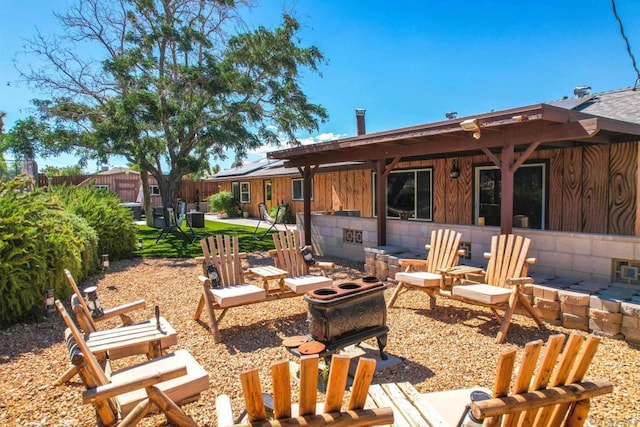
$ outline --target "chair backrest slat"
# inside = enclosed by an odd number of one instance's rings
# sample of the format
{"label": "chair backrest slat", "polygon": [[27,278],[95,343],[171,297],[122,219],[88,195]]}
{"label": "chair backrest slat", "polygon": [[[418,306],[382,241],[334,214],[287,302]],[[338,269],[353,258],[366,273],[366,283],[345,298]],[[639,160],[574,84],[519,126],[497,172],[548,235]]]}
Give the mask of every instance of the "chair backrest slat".
{"label": "chair backrest slat", "polygon": [[506,281],[511,278],[518,277],[524,277],[528,272],[527,255],[530,244],[530,239],[510,234],[506,235],[492,236],[490,258],[488,263],[485,281],[489,284],[497,286],[506,287]]}
{"label": "chair backrest slat", "polygon": [[276,253],[275,257],[276,267],[286,270],[290,277],[298,277],[308,274],[308,267],[303,259],[300,249],[303,245],[301,239],[301,233],[297,230],[283,230],[273,234],[273,239]]}
{"label": "chair backrest slat", "polygon": [[318,356],[303,356],[300,360],[300,389],[299,412],[299,416],[311,415],[315,414],[316,410],[318,374]]}
{"label": "chair backrest slat", "polygon": [[244,283],[244,279],[239,250],[239,241],[237,236],[220,235],[210,236],[201,240],[201,246],[205,260],[204,267],[206,272],[206,266],[211,264],[215,266],[219,273],[221,284],[225,286],[240,284]]}
{"label": "chair backrest slat", "polygon": [[280,360],[282,361],[274,362],[271,366],[273,390],[273,396],[274,406],[273,410],[275,419],[281,419],[290,418],[292,414],[291,408],[292,400],[291,396],[290,375],[289,360]]}
{"label": "chair backrest slat", "polygon": [[93,332],[97,330],[97,326],[90,313],[90,311],[85,300],[76,283],[72,275],[68,269],[64,269],[65,274],[75,293],[77,297],[82,310],[85,325],[90,329],[84,332]]}
{"label": "chair backrest slat", "polygon": [[441,269],[446,269],[457,265],[458,261],[458,252],[461,239],[461,233],[447,229],[432,230],[431,236],[430,247],[426,262],[426,271],[434,273]]}

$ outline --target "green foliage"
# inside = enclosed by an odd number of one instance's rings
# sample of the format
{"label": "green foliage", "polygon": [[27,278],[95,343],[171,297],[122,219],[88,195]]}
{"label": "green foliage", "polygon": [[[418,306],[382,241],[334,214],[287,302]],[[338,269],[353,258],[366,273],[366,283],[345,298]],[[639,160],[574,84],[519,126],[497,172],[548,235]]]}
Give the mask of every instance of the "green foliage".
{"label": "green foliage", "polygon": [[[325,62],[323,55],[315,46],[304,47],[299,37],[299,24],[292,16],[284,15],[281,24],[273,29],[262,27],[238,33],[234,30],[249,28],[240,19],[251,2],[186,0],[165,2],[144,0],[118,2],[77,0],[68,5],[58,17],[64,32],[46,39],[36,38],[27,45],[30,62],[42,60],[43,67],[34,68],[24,78],[38,84],[43,93],[54,93],[54,99],[36,101],[40,119],[22,124],[18,131],[29,138],[14,139],[15,146],[23,152],[37,152],[41,149],[71,151],[85,161],[88,155],[99,160],[119,154],[157,179],[164,206],[177,198],[182,176],[206,171],[210,160],[225,160],[229,155],[242,160],[250,150],[265,144],[280,145],[282,139],[293,145],[300,144],[296,136],[300,131],[313,132],[328,117],[324,108],[310,102],[300,86],[308,71],[318,73],[318,67]],[[104,57],[86,56],[82,52],[102,52]],[[77,40],[82,40],[86,49],[78,51]],[[64,58],[74,58],[72,67]]]}
{"label": "green foliage", "polygon": [[76,187],[65,185],[53,187],[49,194],[52,201],[61,205],[68,211],[84,218],[87,222],[97,233],[100,253],[109,254],[110,261],[131,257],[135,248],[135,238],[136,230],[131,211],[119,205],[120,201],[117,195],[106,190],[89,187]]}
{"label": "green foliage", "polygon": [[215,194],[210,197],[210,206],[212,211],[217,212],[224,212],[227,216],[232,217],[236,217],[241,216],[242,212],[233,196],[231,192],[227,191],[223,191]]}
{"label": "green foliage", "polygon": [[96,265],[97,241],[96,233],[83,219],[65,211],[59,206],[50,202],[48,197],[37,191],[23,192],[27,182],[22,178],[0,184],[0,327],[20,321],[38,320],[44,312],[44,294],[46,289],[52,288],[57,298],[65,299],[70,295],[71,291],[63,271],[66,266],[80,279],[86,277]]}

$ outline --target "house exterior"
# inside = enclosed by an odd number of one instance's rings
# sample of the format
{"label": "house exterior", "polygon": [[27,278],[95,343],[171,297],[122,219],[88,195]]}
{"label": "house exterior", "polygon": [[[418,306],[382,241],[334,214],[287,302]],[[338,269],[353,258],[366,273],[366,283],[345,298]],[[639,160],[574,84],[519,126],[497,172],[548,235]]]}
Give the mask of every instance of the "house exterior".
{"label": "house exterior", "polygon": [[270,191],[271,199],[288,203],[316,247],[325,253],[355,259],[364,259],[365,248],[395,246],[411,251],[421,251],[431,229],[445,226],[461,230],[474,260],[481,263],[491,235],[513,231],[533,238],[532,256],[538,256],[539,263],[532,271],[576,276],[583,279],[637,282],[640,265],[640,218],[638,182],[640,127],[640,89],[629,88],[594,94],[580,92],[578,97],[372,134],[364,134],[331,142],[282,150],[269,154],[269,159],[253,167],[216,176],[221,188],[241,187],[244,191],[247,208],[251,213]]}

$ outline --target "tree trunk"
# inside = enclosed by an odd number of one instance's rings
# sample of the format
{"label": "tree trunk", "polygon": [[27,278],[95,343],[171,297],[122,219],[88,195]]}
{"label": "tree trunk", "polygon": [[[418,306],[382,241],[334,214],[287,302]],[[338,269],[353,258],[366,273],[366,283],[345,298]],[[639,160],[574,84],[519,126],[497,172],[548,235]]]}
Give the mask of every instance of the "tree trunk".
{"label": "tree trunk", "polygon": [[143,196],[143,206],[145,214],[146,220],[146,224],[151,227],[153,226],[153,219],[151,201],[149,190],[148,172],[142,168],[140,174]]}

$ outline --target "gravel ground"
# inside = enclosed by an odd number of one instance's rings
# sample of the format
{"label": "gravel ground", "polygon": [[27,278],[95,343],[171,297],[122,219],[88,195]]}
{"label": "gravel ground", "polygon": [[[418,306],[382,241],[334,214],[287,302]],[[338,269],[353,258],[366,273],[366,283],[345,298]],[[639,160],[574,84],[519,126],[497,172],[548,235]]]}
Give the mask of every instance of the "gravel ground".
{"label": "gravel ground", "polygon": [[[236,415],[242,409],[239,372],[249,367],[260,367],[263,386],[268,391],[269,363],[284,358],[295,360],[281,345],[282,338],[306,333],[306,304],[300,297],[252,305],[230,310],[220,325],[223,342],[215,345],[206,327],[192,319],[201,290],[197,277],[199,269],[193,260],[167,259],[137,259],[113,263],[107,274],[94,277],[90,284],[96,284],[104,307],[108,308],[140,298],[147,299],[147,310],[134,313],[137,320],[152,318],[154,305],[159,305],[162,314],[178,332],[178,348],[188,349],[210,374],[210,387],[198,401],[182,406],[201,426],[215,426],[215,397],[222,393],[231,395]],[[387,352],[401,359],[402,363],[376,373],[374,383],[410,381],[421,392],[426,392],[479,385],[491,387],[499,353],[513,346],[521,347],[528,341],[547,338],[550,334],[571,332],[561,327],[549,326],[546,331],[539,331],[529,318],[516,315],[505,344],[493,343],[498,326],[488,310],[440,298],[437,309],[429,310],[426,296],[413,292],[401,297],[388,315],[389,334]],[[63,341],[64,325],[57,312],[47,322],[30,325],[19,325],[0,331],[0,426],[67,426],[96,425],[93,407],[81,404],[82,385],[77,376],[68,384],[61,386],[51,385],[68,367],[68,359]],[[593,399],[588,424],[598,426],[625,426],[640,425],[640,412],[637,406],[640,387],[640,351],[625,342],[604,338],[586,377],[610,379],[615,386],[613,394]],[[363,264],[331,259],[338,264],[331,277],[338,283],[363,276]],[[167,425],[164,416],[154,415],[143,419],[142,426]],[[247,258],[251,265],[271,264],[263,253]],[[113,362],[116,369],[142,359],[129,358]]]}

